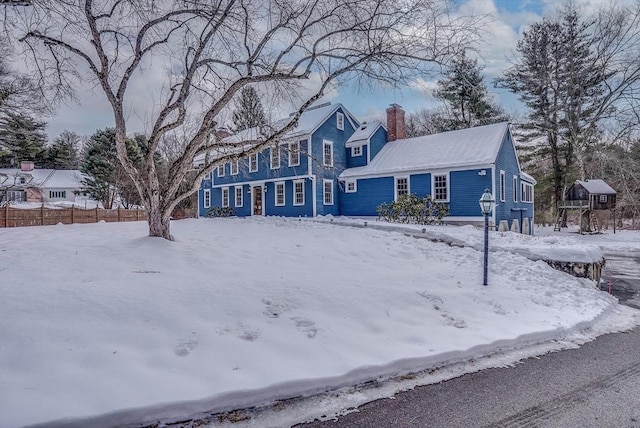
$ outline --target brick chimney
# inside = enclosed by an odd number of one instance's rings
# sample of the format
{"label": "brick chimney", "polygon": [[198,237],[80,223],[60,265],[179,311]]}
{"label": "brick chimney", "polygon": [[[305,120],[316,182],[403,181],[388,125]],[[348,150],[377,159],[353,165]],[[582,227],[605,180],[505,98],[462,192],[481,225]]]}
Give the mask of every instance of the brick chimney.
{"label": "brick chimney", "polygon": [[22,172],[26,172],[33,171],[35,167],[34,162],[30,161],[21,161],[21,170]]}
{"label": "brick chimney", "polygon": [[387,119],[388,141],[393,141],[406,138],[405,112],[400,105],[393,103],[386,110],[387,115]]}

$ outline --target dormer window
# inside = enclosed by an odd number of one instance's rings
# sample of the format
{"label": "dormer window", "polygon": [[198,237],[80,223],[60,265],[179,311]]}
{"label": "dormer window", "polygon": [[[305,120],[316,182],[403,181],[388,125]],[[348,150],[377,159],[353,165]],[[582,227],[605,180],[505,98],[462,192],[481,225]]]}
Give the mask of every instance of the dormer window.
{"label": "dormer window", "polygon": [[25,184],[26,182],[26,177],[20,177],[20,184]]}
{"label": "dormer window", "polygon": [[336,116],[337,122],[337,129],[340,130],[344,130],[344,114],[338,112]]}
{"label": "dormer window", "polygon": [[352,150],[352,157],[359,156],[363,155],[362,154],[362,146],[354,146],[356,147],[352,147],[351,152]]}

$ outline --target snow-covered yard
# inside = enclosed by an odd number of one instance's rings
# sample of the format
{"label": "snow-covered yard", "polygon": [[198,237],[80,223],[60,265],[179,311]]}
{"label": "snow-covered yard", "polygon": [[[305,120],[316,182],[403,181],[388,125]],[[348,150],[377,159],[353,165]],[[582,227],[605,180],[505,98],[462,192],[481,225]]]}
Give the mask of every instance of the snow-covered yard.
{"label": "snow-covered yard", "polygon": [[563,238],[534,238],[492,233],[492,246],[505,249],[490,253],[489,287],[482,287],[482,253],[473,248],[481,238],[481,231],[473,228],[430,227],[428,233],[447,233],[472,246],[461,248],[410,237],[398,232],[341,226],[324,221],[271,218],[233,219],[183,220],[172,224],[175,243],[148,237],[145,222],[0,229],[0,427],[13,427],[79,417],[77,426],[106,426],[174,417],[184,417],[209,410],[225,410],[261,404],[465,360],[554,339],[567,343],[593,337],[583,331],[598,324],[598,332],[622,330],[640,323],[638,312],[618,306],[615,299],[595,288],[594,283],[554,271],[542,261],[533,262],[507,249],[533,249],[546,239],[555,239],[548,247],[565,245]]}

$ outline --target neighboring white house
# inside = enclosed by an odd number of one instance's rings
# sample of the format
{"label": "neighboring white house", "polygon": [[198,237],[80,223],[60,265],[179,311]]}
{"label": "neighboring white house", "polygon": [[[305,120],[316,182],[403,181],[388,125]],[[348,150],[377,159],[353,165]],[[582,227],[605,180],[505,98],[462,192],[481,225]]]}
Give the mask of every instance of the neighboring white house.
{"label": "neighboring white house", "polygon": [[76,202],[86,199],[82,184],[83,174],[78,170],[37,169],[33,162],[23,162],[20,169],[12,168],[0,168],[0,202],[10,201],[17,202],[57,202],[61,201]]}

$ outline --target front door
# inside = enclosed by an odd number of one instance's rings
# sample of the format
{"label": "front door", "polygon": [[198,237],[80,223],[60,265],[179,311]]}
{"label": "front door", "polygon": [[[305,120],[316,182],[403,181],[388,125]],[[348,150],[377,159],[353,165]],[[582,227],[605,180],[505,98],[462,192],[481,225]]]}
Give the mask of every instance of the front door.
{"label": "front door", "polygon": [[262,186],[254,186],[252,191],[253,197],[253,215],[263,215],[262,208],[263,193]]}

